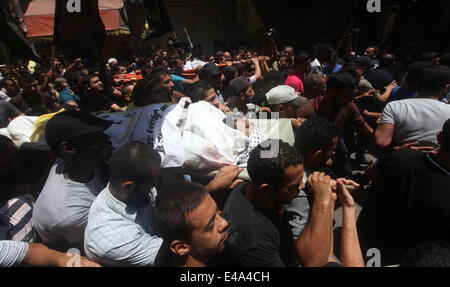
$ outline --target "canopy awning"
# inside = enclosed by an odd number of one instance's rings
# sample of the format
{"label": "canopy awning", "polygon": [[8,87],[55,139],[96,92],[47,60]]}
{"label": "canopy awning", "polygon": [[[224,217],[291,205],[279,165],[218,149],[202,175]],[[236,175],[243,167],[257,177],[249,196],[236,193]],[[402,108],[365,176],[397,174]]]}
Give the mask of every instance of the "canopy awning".
{"label": "canopy awning", "polygon": [[[33,0],[29,5],[24,16],[28,30],[27,35],[28,38],[53,36],[54,28],[55,0]],[[110,34],[113,32],[121,32],[129,33],[130,29],[126,23],[126,16],[123,0],[99,0],[99,4],[100,16],[105,26],[106,31]]]}

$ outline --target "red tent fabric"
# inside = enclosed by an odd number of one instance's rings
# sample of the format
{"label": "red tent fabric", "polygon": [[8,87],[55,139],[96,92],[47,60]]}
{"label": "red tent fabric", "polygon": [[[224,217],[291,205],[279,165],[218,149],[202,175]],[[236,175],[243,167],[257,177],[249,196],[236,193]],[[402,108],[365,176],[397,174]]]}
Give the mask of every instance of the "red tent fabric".
{"label": "red tent fabric", "polygon": [[[30,3],[24,15],[25,20],[28,30],[27,37],[31,38],[36,37],[53,36],[54,26],[55,0],[35,0]],[[120,10],[124,8],[123,0],[99,0],[99,5],[100,15],[107,31],[113,31],[122,30],[129,31],[128,27],[121,18]]]}

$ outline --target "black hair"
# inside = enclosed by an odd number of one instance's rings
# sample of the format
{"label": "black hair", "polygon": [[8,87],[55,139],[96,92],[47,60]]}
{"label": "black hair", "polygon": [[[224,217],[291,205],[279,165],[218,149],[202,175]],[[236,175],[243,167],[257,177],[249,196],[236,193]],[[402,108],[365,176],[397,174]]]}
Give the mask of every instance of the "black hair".
{"label": "black hair", "polygon": [[198,81],[190,85],[186,88],[186,94],[192,101],[194,103],[198,102],[202,100],[206,97],[206,92],[213,88],[209,82],[203,81]]}
{"label": "black hair", "polygon": [[379,60],[380,66],[384,68],[388,68],[392,67],[395,63],[396,59],[394,55],[392,54],[388,54],[386,53],[381,56]]}
{"label": "black hair", "polygon": [[312,60],[312,58],[310,54],[305,51],[299,51],[299,52],[295,54],[294,59],[294,65],[296,65],[300,63],[302,64],[307,62],[308,60]]}
{"label": "black hair", "polygon": [[228,66],[224,68],[223,73],[225,77],[226,80],[230,81],[234,78],[237,71],[237,68],[233,66]]}
{"label": "black hair", "polygon": [[332,55],[333,51],[333,47],[330,44],[326,43],[320,43],[317,49],[317,55],[315,55],[317,59],[320,55],[321,55],[325,54],[328,60]]}
{"label": "black hair", "polygon": [[416,84],[420,77],[421,71],[427,67],[431,67],[435,65],[433,62],[429,61],[416,61],[411,64],[408,68],[406,79],[409,83]]}
{"label": "black hair", "polygon": [[136,106],[145,106],[149,104],[155,104],[153,103],[148,103],[148,96],[149,92],[153,89],[155,85],[160,84],[162,75],[170,75],[170,71],[164,67],[156,67],[150,74],[145,76],[144,79],[140,80],[133,89],[132,98],[133,101]]}
{"label": "black hair", "polygon": [[374,49],[374,53],[376,57],[378,56],[380,52],[380,48],[378,46],[374,45],[373,46],[369,46],[368,48],[372,48]]}
{"label": "black hair", "polygon": [[[443,66],[438,65],[434,65],[425,68],[421,71],[418,82],[418,89],[419,93],[436,94],[440,92],[446,85],[450,83],[450,68]],[[446,96],[444,95],[440,95],[441,97]]]}
{"label": "black hair", "polygon": [[89,74],[87,75],[86,75],[82,78],[82,82],[83,86],[88,87],[90,84],[91,79],[98,76],[90,74]]}
{"label": "black hair", "polygon": [[64,77],[71,86],[74,84],[72,83],[77,83],[79,77],[83,76],[83,74],[79,71],[74,71],[76,72],[71,72],[64,74]]}
{"label": "black hair", "polygon": [[138,183],[144,182],[149,178],[149,173],[153,167],[161,165],[161,159],[158,153],[149,145],[139,142],[132,142],[122,147],[114,153],[111,160],[110,169],[110,184],[114,189],[119,190],[121,185],[124,181],[130,181]]}
{"label": "black hair", "polygon": [[301,152],[305,157],[309,155],[318,150],[327,151],[332,147],[333,143],[333,139],[339,135],[338,131],[334,123],[333,123],[328,120],[319,117],[317,118],[309,119],[303,123],[296,134],[295,144],[295,148]]}
{"label": "black hair", "polygon": [[312,74],[308,76],[307,76],[304,82],[303,83],[305,87],[315,87],[320,86],[322,77],[316,74]]}
{"label": "black hair", "polygon": [[327,83],[327,90],[329,91],[333,91],[338,92],[348,87],[352,88],[356,88],[358,84],[357,80],[350,73],[344,72],[338,72],[340,73],[333,74],[329,76],[329,79]]}
{"label": "black hair", "polygon": [[24,86],[24,85],[29,83],[37,81],[33,75],[26,73],[19,75],[18,81],[20,86]]}
{"label": "black hair", "polygon": [[172,241],[179,239],[190,243],[193,228],[187,221],[187,215],[196,209],[201,204],[208,194],[206,190],[202,185],[195,183],[189,183],[180,181],[176,181],[170,185],[158,194],[153,211],[157,233],[169,246]]}
{"label": "black hair", "polygon": [[245,72],[246,71],[245,64],[241,63],[236,64],[234,65],[236,68],[238,72],[238,76],[242,76]]}
{"label": "black hair", "polygon": [[248,173],[252,181],[259,183],[266,183],[276,185],[280,185],[286,180],[285,175],[285,171],[288,167],[303,164],[303,155],[293,147],[287,143],[280,140],[269,140],[259,144],[251,153],[247,165]]}
{"label": "black hair", "polygon": [[350,63],[346,63],[341,70],[341,72],[345,72],[350,74],[354,77],[356,78],[358,76],[357,69],[361,69],[363,68],[361,65],[361,64],[353,62],[348,62]]}
{"label": "black hair", "polygon": [[407,253],[401,262],[400,267],[450,267],[450,243],[442,241],[437,241],[431,242],[422,243],[407,252]]}

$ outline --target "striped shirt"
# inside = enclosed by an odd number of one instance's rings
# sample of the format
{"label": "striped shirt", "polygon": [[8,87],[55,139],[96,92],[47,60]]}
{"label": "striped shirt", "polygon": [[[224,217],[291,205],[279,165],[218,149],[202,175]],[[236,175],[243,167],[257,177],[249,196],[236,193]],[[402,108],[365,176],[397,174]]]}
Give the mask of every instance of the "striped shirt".
{"label": "striped shirt", "polygon": [[0,205],[0,240],[8,240],[30,242],[36,242],[36,231],[32,224],[32,213],[35,201],[35,198],[30,194],[21,196],[8,200]]}
{"label": "striped shirt", "polygon": [[157,236],[153,224],[152,210],[153,200],[156,195],[155,189],[152,190],[153,194],[149,194],[151,199],[149,204],[139,208],[132,207],[118,200],[109,192],[109,184],[99,195],[93,203],[89,213],[88,223],[85,232],[84,245],[86,256],[91,260],[99,263],[105,266],[153,266],[157,254],[163,241],[160,237]]}
{"label": "striped shirt", "polygon": [[17,266],[21,264],[25,257],[29,247],[28,243],[23,242],[7,241],[0,241],[0,267],[12,267]]}

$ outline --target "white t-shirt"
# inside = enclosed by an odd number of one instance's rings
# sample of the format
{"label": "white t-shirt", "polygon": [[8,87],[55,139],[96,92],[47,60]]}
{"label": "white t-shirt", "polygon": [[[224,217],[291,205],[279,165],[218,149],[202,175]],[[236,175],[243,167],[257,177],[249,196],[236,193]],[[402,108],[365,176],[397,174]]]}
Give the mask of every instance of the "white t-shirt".
{"label": "white t-shirt", "polygon": [[25,242],[5,241],[0,241],[0,267],[12,267],[20,265],[24,259],[28,250],[29,245]]}
{"label": "white t-shirt", "polygon": [[439,147],[436,136],[437,132],[441,131],[445,122],[450,118],[450,105],[444,103],[433,99],[416,98],[392,102],[388,103],[383,112],[381,123],[393,124],[395,128],[393,143],[397,145],[402,145],[418,141],[424,145]]}
{"label": "white t-shirt", "polygon": [[85,228],[87,224],[88,216],[90,208],[96,197],[107,184],[106,173],[97,168],[93,179],[86,183],[79,183],[71,180],[65,177],[63,171],[65,163],[62,159],[58,159],[50,171],[49,176],[44,187],[35,204],[32,217],[33,223],[43,242],[49,244],[59,247],[70,247],[83,241]]}

